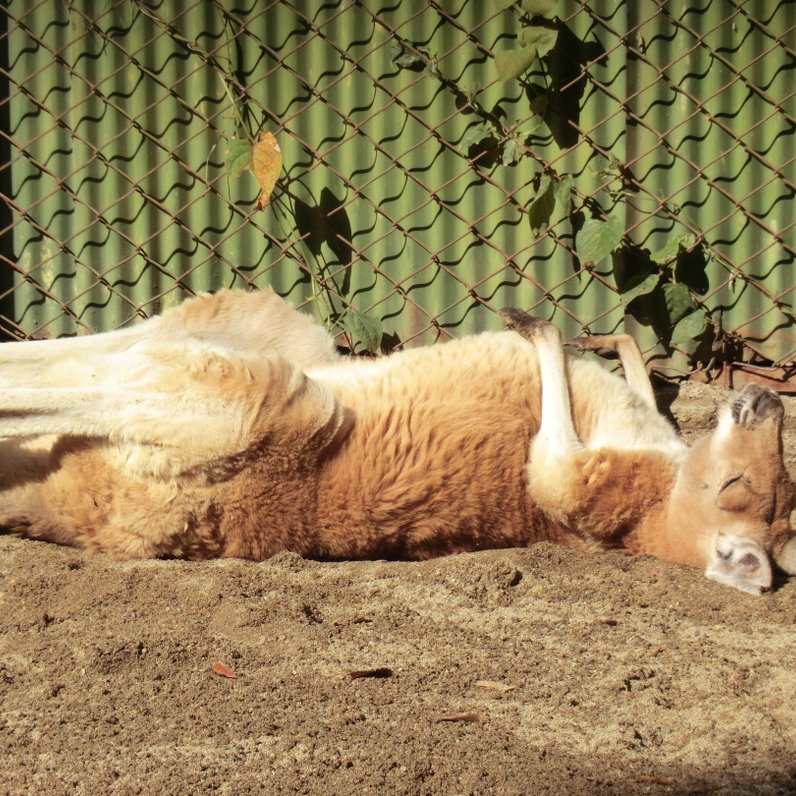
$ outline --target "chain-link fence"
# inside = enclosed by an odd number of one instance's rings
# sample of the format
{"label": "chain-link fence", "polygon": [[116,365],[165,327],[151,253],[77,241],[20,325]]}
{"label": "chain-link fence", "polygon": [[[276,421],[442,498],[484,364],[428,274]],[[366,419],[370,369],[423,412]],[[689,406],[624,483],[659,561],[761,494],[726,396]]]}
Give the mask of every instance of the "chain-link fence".
{"label": "chain-link fence", "polygon": [[[794,243],[795,13],[790,0],[619,0],[436,0],[379,1],[145,0],[8,0],[1,11],[0,191],[6,201],[0,226],[0,310],[5,337],[48,337],[111,328],[147,316],[198,290],[271,285],[297,303],[305,302],[355,350],[419,343],[501,325],[492,310],[511,304],[553,319],[569,334],[627,329],[639,339],[652,367],[664,373],[714,376],[729,364],[793,385],[796,362]],[[258,210],[259,184],[249,171],[261,131],[274,133],[284,162],[269,204]]]}

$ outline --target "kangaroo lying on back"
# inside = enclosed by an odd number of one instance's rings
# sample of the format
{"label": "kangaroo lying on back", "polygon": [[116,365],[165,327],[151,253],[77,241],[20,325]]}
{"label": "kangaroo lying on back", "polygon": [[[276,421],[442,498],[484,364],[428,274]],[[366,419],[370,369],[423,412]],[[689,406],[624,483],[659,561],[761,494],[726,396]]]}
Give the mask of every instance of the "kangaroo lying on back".
{"label": "kangaroo lying on back", "polygon": [[128,557],[170,556],[197,559],[225,556],[263,559],[283,549],[318,558],[424,558],[459,551],[522,545],[547,540],[584,549],[618,548],[704,569],[708,577],[755,594],[772,587],[772,566],[796,575],[796,540],[788,524],[793,490],[783,464],[781,433],[783,406],[776,394],[753,384],[738,392],[712,434],[689,449],[659,412],[638,349],[629,337],[587,338],[580,347],[614,347],[623,362],[624,380],[594,363],[567,357],[555,327],[508,309],[503,316],[516,331],[483,334],[373,360],[339,358],[326,331],[267,291],[202,296],[130,329],[83,338],[4,344],[0,351],[0,524],[11,532]]}

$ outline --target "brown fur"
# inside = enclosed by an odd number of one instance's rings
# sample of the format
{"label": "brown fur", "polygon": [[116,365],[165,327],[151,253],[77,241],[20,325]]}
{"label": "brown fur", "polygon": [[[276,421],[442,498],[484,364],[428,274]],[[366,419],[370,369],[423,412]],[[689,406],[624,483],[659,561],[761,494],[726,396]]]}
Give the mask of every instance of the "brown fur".
{"label": "brown fur", "polygon": [[[490,333],[374,361],[337,360],[327,333],[269,292],[251,295],[227,293],[196,299],[134,329],[76,341],[11,344],[0,352],[0,523],[13,532],[130,557],[176,556],[196,559],[227,556],[261,559],[285,549],[323,558],[423,558],[452,552],[553,541],[587,549],[614,547],[708,569],[708,574],[752,592],[769,587],[768,559],[790,545],[789,513],[792,489],[781,460],[781,403],[771,396],[741,395],[743,422],[725,419],[716,434],[689,451],[651,404],[652,394],[626,338],[618,338],[631,385],[587,361],[564,359],[555,329],[515,316],[519,332]],[[31,372],[53,363],[40,390]]]}

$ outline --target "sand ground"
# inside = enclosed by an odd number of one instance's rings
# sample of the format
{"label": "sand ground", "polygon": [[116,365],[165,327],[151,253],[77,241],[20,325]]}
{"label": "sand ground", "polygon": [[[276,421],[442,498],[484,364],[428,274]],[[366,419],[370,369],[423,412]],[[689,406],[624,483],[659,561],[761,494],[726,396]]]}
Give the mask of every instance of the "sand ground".
{"label": "sand ground", "polygon": [[[323,563],[283,553],[266,562],[117,561],[43,543],[0,537],[0,794],[480,794],[615,794],[658,793],[781,794],[796,792],[796,579],[781,582],[772,594],[755,598],[708,581],[697,571],[619,554],[589,555],[548,545],[463,555],[421,563],[389,562]],[[722,397],[716,390],[687,384],[671,408],[688,436],[710,426]],[[791,472],[796,474],[796,399],[789,399],[786,451]]]}

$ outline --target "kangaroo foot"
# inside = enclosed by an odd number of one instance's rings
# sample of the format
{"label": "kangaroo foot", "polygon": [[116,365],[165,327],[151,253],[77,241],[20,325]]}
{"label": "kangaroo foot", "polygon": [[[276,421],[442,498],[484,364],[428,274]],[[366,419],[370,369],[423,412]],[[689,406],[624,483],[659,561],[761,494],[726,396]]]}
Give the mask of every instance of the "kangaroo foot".
{"label": "kangaroo foot", "polygon": [[625,335],[584,335],[565,341],[565,345],[580,351],[587,351],[595,353],[603,358],[610,359],[616,359],[619,355],[619,348],[622,342],[619,338]]}
{"label": "kangaroo foot", "polygon": [[516,331],[523,337],[532,341],[538,337],[559,338],[560,334],[557,328],[551,323],[545,320],[534,317],[523,311],[516,308],[502,308],[498,313],[505,323],[507,327]]}

